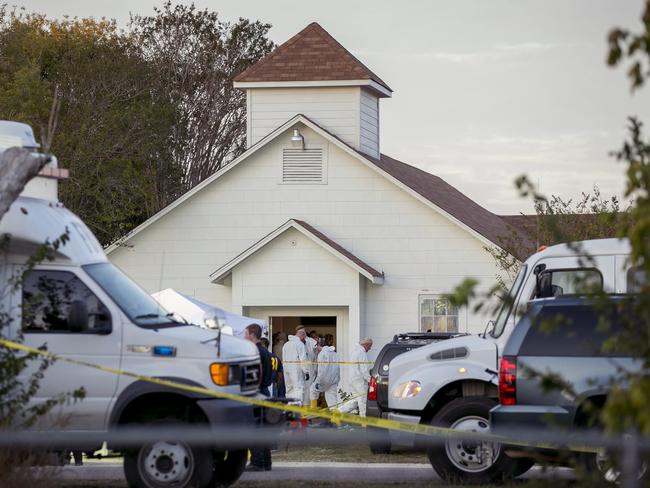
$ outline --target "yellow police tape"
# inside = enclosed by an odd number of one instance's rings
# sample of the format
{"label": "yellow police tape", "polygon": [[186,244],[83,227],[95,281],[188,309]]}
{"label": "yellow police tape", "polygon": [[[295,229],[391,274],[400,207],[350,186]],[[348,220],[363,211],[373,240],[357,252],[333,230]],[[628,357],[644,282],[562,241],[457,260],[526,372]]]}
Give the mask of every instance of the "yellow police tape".
{"label": "yellow police tape", "polygon": [[303,361],[281,361],[285,364],[305,364],[309,365],[328,364],[348,365],[371,364],[375,364],[372,362],[350,362],[334,361],[328,362],[330,361],[317,361],[313,362]]}
{"label": "yellow police tape", "polygon": [[[217,398],[227,399],[261,407],[271,408],[294,413],[307,417],[318,417],[326,419],[338,425],[342,423],[355,424],[364,427],[372,427],[438,437],[458,433],[455,429],[433,426],[425,424],[417,424],[373,417],[362,417],[355,415],[304,406],[299,406],[211,390],[203,387],[189,385],[152,377],[62,356],[45,350],[6,340],[0,338],[0,346],[46,357],[51,359],[93,368],[105,372],[128,377],[151,383],[169,387],[174,389],[196,393]],[[511,441],[504,438],[508,445],[538,448],[554,448],[558,446],[550,444]],[[599,449],[589,446],[582,446],[568,444],[567,448],[576,452],[597,453]],[[482,439],[482,435],[468,432],[462,432],[463,438],[471,438]]]}

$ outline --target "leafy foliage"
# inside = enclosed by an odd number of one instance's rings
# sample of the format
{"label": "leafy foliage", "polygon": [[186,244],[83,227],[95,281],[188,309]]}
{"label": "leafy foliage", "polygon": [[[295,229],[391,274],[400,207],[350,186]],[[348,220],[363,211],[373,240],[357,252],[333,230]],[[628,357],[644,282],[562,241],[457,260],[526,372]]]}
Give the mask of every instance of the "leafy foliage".
{"label": "leafy foliage", "polygon": [[[626,165],[626,180],[625,197],[632,203],[621,212],[619,203],[615,198],[603,200],[596,188],[592,194],[584,194],[582,200],[575,205],[555,197],[548,199],[538,193],[525,176],[516,181],[521,194],[532,198],[536,205],[537,215],[537,236],[544,236],[551,242],[581,240],[605,232],[628,238],[631,244],[630,264],[640,277],[638,293],[616,302],[603,291],[597,293],[591,288],[590,294],[599,314],[598,331],[608,331],[612,324],[612,317],[616,317],[623,332],[612,333],[603,346],[603,352],[616,351],[636,359],[637,366],[629,370],[617,364],[620,377],[613,383],[604,405],[594,400],[581,407],[581,425],[605,427],[610,432],[629,432],[650,435],[650,325],[650,217],[650,140],[643,133],[643,123],[636,118],[629,117],[628,138],[613,156]],[[620,28],[613,29],[609,36],[609,52],[608,63],[613,66],[629,61],[633,64],[628,73],[632,90],[639,90],[650,74],[650,0],[646,0],[642,21],[643,30],[636,34]],[[564,379],[552,373],[526,370],[527,377],[536,377],[544,389],[561,390],[570,396],[574,387]],[[475,295],[472,283],[467,281],[452,294],[457,304],[467,304]],[[516,268],[517,262],[510,254],[494,254],[507,272]],[[545,328],[561,327],[562,323],[548,323]],[[582,473],[586,482],[590,473]],[[587,214],[599,216],[584,219]]]}
{"label": "leafy foliage", "polygon": [[505,272],[504,276],[498,275],[497,279],[502,289],[507,289],[507,285],[512,282],[519,271],[522,259],[536,251],[542,245],[548,246],[559,243],[618,236],[622,231],[622,226],[630,217],[630,203],[623,208],[615,195],[608,198],[603,197],[598,187],[594,186],[591,192],[583,192],[579,200],[564,199],[554,194],[549,198],[539,193],[526,176],[520,176],[515,183],[521,196],[531,198],[534,204],[535,216],[526,216],[522,215],[517,217],[517,229],[511,224],[509,234],[501,239],[499,246],[491,246],[486,248],[493,257],[499,270]]}
{"label": "leafy foliage", "polygon": [[612,29],[608,36],[609,50],[607,60],[608,65],[612,66],[616,66],[627,60],[630,64],[627,74],[630,80],[632,92],[641,87],[650,75],[650,3],[646,0],[643,12],[641,18],[643,28],[641,32],[634,34],[627,29],[619,28]]}
{"label": "leafy foliage", "polygon": [[114,21],[72,18],[50,19],[42,15],[0,6],[0,118],[25,122],[33,126],[44,147],[51,150],[71,173],[70,179],[59,186],[62,202],[86,222],[103,244],[111,243],[152,215],[231,160],[244,150],[245,118],[245,95],[232,87],[232,78],[268,52],[274,46],[266,37],[270,25],[241,19],[233,24],[220,21],[216,13],[196,10],[194,6],[173,6],[168,2],[151,17],[133,17],[127,31],[119,30]]}

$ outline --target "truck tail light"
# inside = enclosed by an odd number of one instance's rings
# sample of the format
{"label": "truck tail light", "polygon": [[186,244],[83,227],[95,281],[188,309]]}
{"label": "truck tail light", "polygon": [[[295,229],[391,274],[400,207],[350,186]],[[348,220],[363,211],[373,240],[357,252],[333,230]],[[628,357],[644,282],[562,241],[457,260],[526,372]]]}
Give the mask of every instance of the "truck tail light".
{"label": "truck tail light", "polygon": [[516,357],[510,356],[505,356],[501,359],[499,371],[499,403],[503,405],[516,405],[516,384],[517,366]]}
{"label": "truck tail light", "polygon": [[374,376],[371,376],[369,382],[367,399],[372,401],[376,401],[377,399],[377,385],[376,380]]}

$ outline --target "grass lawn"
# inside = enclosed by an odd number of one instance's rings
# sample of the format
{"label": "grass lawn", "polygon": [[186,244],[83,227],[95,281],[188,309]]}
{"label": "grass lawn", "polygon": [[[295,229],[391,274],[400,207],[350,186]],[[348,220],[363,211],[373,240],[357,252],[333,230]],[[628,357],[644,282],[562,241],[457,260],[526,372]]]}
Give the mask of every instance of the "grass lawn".
{"label": "grass lawn", "polygon": [[404,450],[399,451],[389,454],[372,454],[368,446],[334,447],[314,447],[294,446],[296,447],[281,448],[277,451],[273,451],[272,456],[274,462],[338,462],[361,463],[420,463],[429,464],[428,458],[424,452],[416,452]]}
{"label": "grass lawn", "polygon": [[[361,463],[418,463],[429,464],[428,458],[424,452],[416,452],[405,450],[397,450],[390,454],[373,454],[367,446],[356,445],[348,447],[339,446],[321,447],[312,447],[298,446],[282,447],[272,453],[273,462],[338,462]],[[102,460],[86,460],[89,464],[122,462],[122,457],[110,457]]]}

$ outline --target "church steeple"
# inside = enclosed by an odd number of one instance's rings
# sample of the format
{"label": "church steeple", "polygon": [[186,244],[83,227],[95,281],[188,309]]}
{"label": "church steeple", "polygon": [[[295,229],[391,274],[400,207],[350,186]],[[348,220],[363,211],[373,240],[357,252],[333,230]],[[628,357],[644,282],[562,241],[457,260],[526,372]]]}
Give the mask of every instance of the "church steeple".
{"label": "church steeple", "polygon": [[391,97],[392,91],[384,81],[349,52],[315,21],[235,78],[235,87],[247,90],[248,106],[248,144],[252,145],[296,114],[302,112],[355,148],[374,157],[379,157],[379,98]]}

